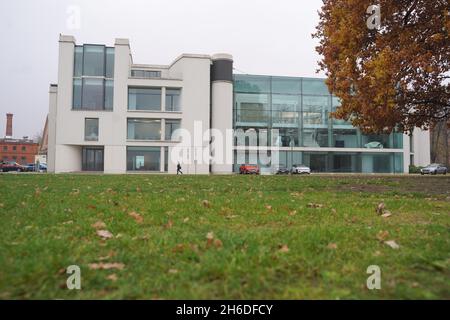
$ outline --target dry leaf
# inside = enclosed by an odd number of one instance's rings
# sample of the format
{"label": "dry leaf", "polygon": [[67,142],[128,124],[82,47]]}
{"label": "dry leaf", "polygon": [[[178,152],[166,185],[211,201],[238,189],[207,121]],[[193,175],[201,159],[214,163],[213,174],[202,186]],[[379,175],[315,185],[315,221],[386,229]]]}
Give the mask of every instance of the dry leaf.
{"label": "dry leaf", "polygon": [[104,239],[108,239],[113,237],[113,234],[107,230],[97,230],[97,235],[103,238]]}
{"label": "dry leaf", "polygon": [[387,218],[393,215],[387,210],[386,209],[385,214],[384,212],[381,216],[385,218]]}
{"label": "dry leaf", "polygon": [[214,246],[217,248],[219,248],[223,246],[223,244],[221,240],[219,239],[215,239],[214,242]]}
{"label": "dry leaf", "polygon": [[118,278],[116,274],[111,274],[106,277],[109,281],[110,280],[114,282],[117,281]]}
{"label": "dry leaf", "polygon": [[291,211],[289,211],[289,216],[293,216],[296,215],[297,211],[295,210]]}
{"label": "dry leaf", "polygon": [[270,205],[265,205],[265,208],[269,211],[273,210],[272,209],[272,206]]}
{"label": "dry leaf", "polygon": [[327,247],[328,249],[332,249],[333,250],[337,249],[337,244],[335,243],[329,243]]}
{"label": "dry leaf", "polygon": [[207,239],[210,240],[214,239],[214,233],[212,232],[208,232],[206,236]]}
{"label": "dry leaf", "polygon": [[61,223],[64,225],[71,224],[74,222],[71,220]]}
{"label": "dry leaf", "polygon": [[382,202],[378,204],[376,208],[376,212],[378,215],[382,215],[384,212],[385,208],[385,204]]}
{"label": "dry leaf", "polygon": [[211,206],[210,202],[207,200],[203,200],[202,203],[203,206],[207,208],[210,208]]}
{"label": "dry leaf", "polygon": [[285,245],[280,245],[279,248],[279,252],[283,252],[284,253],[289,252],[289,250],[288,246],[284,244]]}
{"label": "dry leaf", "polygon": [[389,236],[389,232],[387,231],[379,231],[378,235],[377,233],[377,238],[379,241],[383,241]]}
{"label": "dry leaf", "polygon": [[143,217],[134,211],[131,212],[127,214],[132,217],[137,223],[142,223],[143,221]]}
{"label": "dry leaf", "polygon": [[164,227],[168,229],[172,228],[173,224],[172,220],[169,219],[167,223]]}
{"label": "dry leaf", "polygon": [[331,210],[333,214],[336,214],[337,212],[335,208],[332,208]]}
{"label": "dry leaf", "polygon": [[174,274],[178,273],[178,270],[176,269],[170,269],[169,268],[168,273],[173,274]]}
{"label": "dry leaf", "polygon": [[102,229],[106,227],[106,224],[102,221],[98,221],[90,226],[94,227],[92,228],[98,229]]}
{"label": "dry leaf", "polygon": [[398,249],[401,247],[393,240],[388,240],[390,241],[385,241],[384,243],[389,246],[393,249]]}
{"label": "dry leaf", "polygon": [[186,223],[189,221],[189,218],[187,217],[183,219],[183,222]]}
{"label": "dry leaf", "polygon": [[307,207],[308,206],[310,208],[322,208],[323,206],[323,204],[313,203],[308,203]]}
{"label": "dry leaf", "polygon": [[88,265],[89,267],[89,269],[96,270],[103,270],[116,269],[121,270],[123,269],[125,265],[122,263],[116,263],[118,262],[110,263],[105,263],[99,262],[101,263],[92,263]]}

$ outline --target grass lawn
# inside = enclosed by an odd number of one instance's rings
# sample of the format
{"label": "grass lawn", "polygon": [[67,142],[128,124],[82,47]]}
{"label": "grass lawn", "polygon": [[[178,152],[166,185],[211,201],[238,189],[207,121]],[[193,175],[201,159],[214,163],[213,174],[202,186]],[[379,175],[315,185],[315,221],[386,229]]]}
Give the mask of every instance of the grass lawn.
{"label": "grass lawn", "polygon": [[[117,298],[138,299],[343,299],[450,298],[450,177],[392,176],[176,176],[162,175],[68,175],[1,174],[0,179],[1,196],[0,201],[0,299],[113,299]],[[77,264],[81,269],[81,290],[67,290],[65,267]],[[381,290],[368,290],[366,285],[368,265],[378,265],[381,269]],[[380,217],[374,210],[380,202],[393,214],[389,217]],[[110,238],[104,239],[97,234],[100,230],[109,231]],[[391,239],[400,247],[395,249],[386,244]]]}

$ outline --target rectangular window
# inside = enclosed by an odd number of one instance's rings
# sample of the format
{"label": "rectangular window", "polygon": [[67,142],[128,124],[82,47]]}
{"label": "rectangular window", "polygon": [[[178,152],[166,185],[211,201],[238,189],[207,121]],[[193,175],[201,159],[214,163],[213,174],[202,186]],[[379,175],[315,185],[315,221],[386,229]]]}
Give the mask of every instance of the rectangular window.
{"label": "rectangular window", "polygon": [[24,153],[26,151],[26,147],[24,146],[23,145],[21,149]]}
{"label": "rectangular window", "polygon": [[327,125],[328,121],[329,114],[330,108],[330,104],[329,97],[317,96],[303,96],[303,122],[305,126],[312,125],[315,127],[318,126],[323,126]]}
{"label": "rectangular window", "polygon": [[104,90],[105,90],[104,104],[105,110],[112,110],[113,108],[113,97],[114,85],[114,81],[112,80],[105,80],[105,86]]}
{"label": "rectangular window", "polygon": [[131,88],[130,86],[128,94],[128,109],[131,110],[161,111],[161,88]]}
{"label": "rectangular window", "polygon": [[7,151],[8,149],[8,147],[7,146],[3,146],[3,151]]}
{"label": "rectangular window", "polygon": [[76,77],[80,77],[82,76],[83,58],[83,46],[76,46],[75,49],[75,53],[74,58],[75,56],[74,63],[74,76]]}
{"label": "rectangular window", "polygon": [[127,139],[134,140],[161,140],[161,120],[155,119],[133,118],[128,118],[127,129]]}
{"label": "rectangular window", "polygon": [[99,119],[97,118],[86,118],[85,121],[85,140],[88,141],[98,141],[99,127]]}
{"label": "rectangular window", "polygon": [[94,76],[105,77],[105,47],[102,45],[84,45],[83,69],[83,76]]}
{"label": "rectangular window", "polygon": [[26,158],[27,157],[23,156],[22,155],[21,160],[22,163],[26,163]]}
{"label": "rectangular window", "polygon": [[166,96],[165,100],[166,104],[166,111],[180,111],[181,109],[180,102],[181,90],[179,89],[166,89]]}
{"label": "rectangular window", "polygon": [[83,79],[82,98],[82,109],[97,110],[102,110],[104,107],[104,79],[85,78]]}
{"label": "rectangular window", "polygon": [[13,151],[16,151],[17,147],[15,146],[13,146]]}
{"label": "rectangular window", "polygon": [[161,76],[161,71],[140,70],[139,70],[131,70],[131,77],[142,78],[160,78]]}
{"label": "rectangular window", "polygon": [[236,110],[235,114],[236,116],[236,122],[241,125],[267,126],[270,119],[270,109],[268,95],[266,94],[248,94],[240,93],[235,95]]}
{"label": "rectangular window", "polygon": [[172,134],[173,134],[175,130],[179,129],[181,126],[181,121],[177,119],[166,119],[165,122],[165,140],[172,140]]}
{"label": "rectangular window", "polygon": [[82,107],[82,80],[80,79],[74,79],[73,82],[73,109],[81,109]]}
{"label": "rectangular window", "polygon": [[104,169],[104,152],[103,147],[83,147],[82,152],[82,170],[85,171],[103,171]]}
{"label": "rectangular window", "polygon": [[164,147],[164,171],[167,172],[168,172],[168,166],[169,158],[168,158],[169,156],[168,147]]}
{"label": "rectangular window", "polygon": [[161,149],[160,147],[127,147],[127,171],[160,171],[161,165],[160,161]]}
{"label": "rectangular window", "polygon": [[113,78],[114,76],[114,48],[106,48],[106,70],[105,74],[106,78]]}

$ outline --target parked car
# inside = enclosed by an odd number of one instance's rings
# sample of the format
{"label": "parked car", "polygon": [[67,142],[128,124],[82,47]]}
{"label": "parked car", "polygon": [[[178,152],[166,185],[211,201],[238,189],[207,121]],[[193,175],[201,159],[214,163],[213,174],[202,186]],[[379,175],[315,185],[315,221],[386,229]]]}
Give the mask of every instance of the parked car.
{"label": "parked car", "polygon": [[[34,163],[30,163],[24,166],[25,170],[26,169],[25,171],[33,172],[36,171],[36,164]],[[39,166],[39,172],[46,172],[47,170],[47,165],[44,163],[40,163]]]}
{"label": "parked car", "polygon": [[425,167],[420,170],[421,174],[421,175],[428,174],[436,174],[440,173],[445,175],[448,171],[447,167],[441,164],[439,164],[433,163],[435,164],[431,164]]}
{"label": "parked car", "polygon": [[248,164],[244,164],[240,166],[239,170],[240,174],[259,174],[260,172],[259,166],[257,165]]}
{"label": "parked car", "polygon": [[0,165],[0,172],[7,172],[12,171],[21,172],[26,171],[26,167],[25,167],[21,165],[16,162],[2,162]]}
{"label": "parked car", "polygon": [[274,173],[277,174],[289,174],[290,172],[290,171],[287,167],[283,166],[277,166],[279,167],[275,167]]}
{"label": "parked car", "polygon": [[302,164],[294,164],[292,168],[292,173],[295,174],[309,174],[311,173],[311,169],[307,166]]}
{"label": "parked car", "polygon": [[379,142],[375,141],[374,142],[370,142],[364,145],[365,148],[379,149],[383,149],[383,144]]}

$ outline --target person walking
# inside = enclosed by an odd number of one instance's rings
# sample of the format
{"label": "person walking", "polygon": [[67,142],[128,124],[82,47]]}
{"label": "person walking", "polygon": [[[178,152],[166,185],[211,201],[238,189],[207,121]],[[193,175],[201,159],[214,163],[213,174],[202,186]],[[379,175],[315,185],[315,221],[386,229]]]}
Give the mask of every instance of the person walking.
{"label": "person walking", "polygon": [[177,176],[179,174],[183,174],[183,172],[181,170],[181,165],[178,161],[177,166]]}

